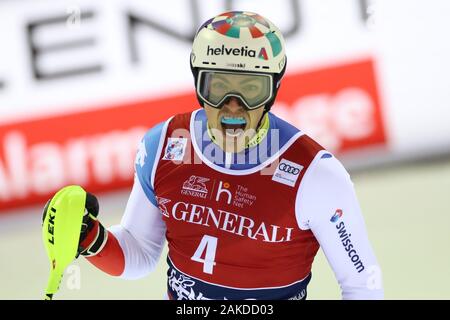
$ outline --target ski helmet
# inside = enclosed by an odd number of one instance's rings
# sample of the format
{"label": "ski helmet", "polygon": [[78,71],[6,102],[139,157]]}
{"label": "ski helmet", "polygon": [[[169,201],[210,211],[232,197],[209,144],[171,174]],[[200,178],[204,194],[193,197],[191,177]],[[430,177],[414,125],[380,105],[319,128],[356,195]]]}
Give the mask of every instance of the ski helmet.
{"label": "ski helmet", "polygon": [[[190,59],[191,70],[194,76],[197,97],[201,106],[206,103],[214,107],[220,107],[227,97],[234,96],[241,99],[244,105],[250,110],[264,106],[266,112],[269,111],[274,102],[282,78],[286,68],[285,42],[280,30],[270,21],[255,13],[240,11],[230,11],[218,15],[208,20],[199,28],[194,39]],[[211,90],[211,80],[219,76],[233,76],[233,75],[253,77],[259,81],[261,92],[256,96],[249,94],[243,90],[213,94]]]}

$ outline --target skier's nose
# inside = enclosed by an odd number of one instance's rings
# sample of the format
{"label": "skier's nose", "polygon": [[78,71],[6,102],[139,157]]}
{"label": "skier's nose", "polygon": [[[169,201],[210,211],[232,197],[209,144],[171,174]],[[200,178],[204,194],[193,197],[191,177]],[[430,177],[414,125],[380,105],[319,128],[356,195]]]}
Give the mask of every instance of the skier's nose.
{"label": "skier's nose", "polygon": [[229,97],[225,103],[225,105],[226,109],[231,113],[238,113],[242,111],[243,107],[238,99],[239,98],[233,97]]}

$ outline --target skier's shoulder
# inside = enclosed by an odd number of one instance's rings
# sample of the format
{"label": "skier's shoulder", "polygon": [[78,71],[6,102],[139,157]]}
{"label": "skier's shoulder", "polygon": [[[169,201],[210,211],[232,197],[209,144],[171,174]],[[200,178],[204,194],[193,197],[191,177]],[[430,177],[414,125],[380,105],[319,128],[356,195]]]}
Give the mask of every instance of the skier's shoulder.
{"label": "skier's shoulder", "polygon": [[167,121],[163,121],[158,123],[146,131],[145,135],[144,135],[142,140],[147,144],[157,141],[159,142],[160,137],[166,122]]}
{"label": "skier's shoulder", "polygon": [[284,140],[288,140],[300,132],[300,129],[299,129],[292,124],[288,122],[277,116],[271,112],[268,113],[269,117],[270,125],[271,130],[278,130],[280,135],[280,139]]}
{"label": "skier's shoulder", "polygon": [[280,148],[283,148],[283,146],[288,145],[296,149],[302,153],[306,153],[304,152],[315,154],[320,150],[324,149],[321,145],[303,131],[287,121],[282,119],[278,117],[272,113],[269,113],[270,125],[270,130],[277,130]]}

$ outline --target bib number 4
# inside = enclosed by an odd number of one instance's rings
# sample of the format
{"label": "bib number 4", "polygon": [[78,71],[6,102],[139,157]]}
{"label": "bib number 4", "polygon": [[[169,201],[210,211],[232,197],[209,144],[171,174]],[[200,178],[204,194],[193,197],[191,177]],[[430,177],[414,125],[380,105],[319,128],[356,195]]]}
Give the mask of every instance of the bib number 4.
{"label": "bib number 4", "polygon": [[194,254],[190,259],[197,262],[203,263],[203,272],[209,274],[213,274],[213,269],[216,264],[215,259],[216,252],[218,239],[208,235],[204,235],[202,239]]}

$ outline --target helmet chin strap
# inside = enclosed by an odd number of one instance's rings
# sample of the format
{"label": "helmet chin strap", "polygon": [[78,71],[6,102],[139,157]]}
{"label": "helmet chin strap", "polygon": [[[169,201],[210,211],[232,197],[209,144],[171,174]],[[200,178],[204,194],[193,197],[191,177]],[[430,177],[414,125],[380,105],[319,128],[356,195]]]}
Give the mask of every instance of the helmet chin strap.
{"label": "helmet chin strap", "polygon": [[256,131],[258,131],[266,114],[269,110],[264,106],[264,110],[260,118],[256,127]]}

